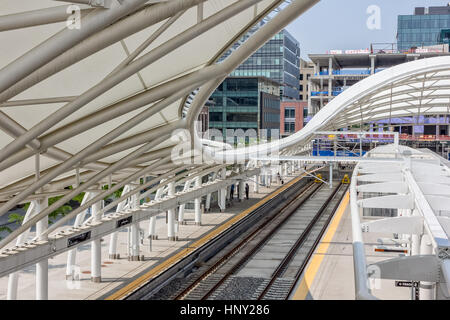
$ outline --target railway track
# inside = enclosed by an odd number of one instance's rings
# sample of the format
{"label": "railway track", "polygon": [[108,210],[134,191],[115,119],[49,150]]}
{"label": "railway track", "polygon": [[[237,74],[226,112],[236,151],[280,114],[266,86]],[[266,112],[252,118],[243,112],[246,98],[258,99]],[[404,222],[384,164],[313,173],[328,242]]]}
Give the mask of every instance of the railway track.
{"label": "railway track", "polygon": [[[215,272],[222,268],[228,268],[227,263],[229,263],[232,258],[239,257],[238,253],[242,253],[242,249],[251,241],[264,230],[264,228],[270,224],[275,224],[286,220],[290,214],[294,212],[295,208],[302,204],[313,193],[320,188],[319,184],[310,183],[292,200],[276,214],[269,219],[268,218],[265,222],[237,244],[234,248],[213,265],[201,274],[192,284],[182,291],[177,294],[174,298],[176,300],[195,298],[200,295],[194,291],[198,290],[207,292],[204,294],[200,293],[201,297],[199,298],[202,300],[206,299],[221,285],[227,280],[228,276],[234,273],[239,267],[239,263],[233,265],[224,277],[219,277],[218,281],[214,282],[207,291],[203,282],[207,281],[211,283],[208,278],[212,277]],[[254,247],[246,256],[257,251],[259,247]]]}
{"label": "railway track", "polygon": [[[323,185],[313,183],[308,185],[293,199],[285,206],[246,237],[233,244],[233,249],[213,264],[199,269],[196,276],[187,281],[187,286],[178,290],[170,299],[202,300],[209,299],[286,299],[290,294],[295,284],[301,275],[308,261],[321,238],[347,189],[344,185],[338,184],[331,190]],[[277,264],[272,264],[278,260],[268,261],[273,265],[262,272],[268,272],[265,277],[254,277],[259,272],[252,272],[252,265],[258,265],[258,256],[268,256],[272,248],[276,248],[276,256],[283,256]],[[283,239],[283,234],[288,245],[276,246],[278,239]],[[292,226],[296,231],[295,240],[292,236]]]}
{"label": "railway track", "polygon": [[[326,203],[325,202],[292,247],[272,275],[270,279],[258,297],[258,300],[266,299],[275,300],[283,300],[288,298],[292,292],[296,283],[300,278],[316,248],[332,219],[348,188],[348,185],[339,184]],[[302,262],[299,267],[294,262],[298,261]]]}
{"label": "railway track", "polygon": [[[149,279],[145,281],[140,280],[135,284],[129,288],[125,288],[120,294],[122,299],[141,300],[168,299],[172,299],[177,295],[176,293],[184,290],[190,284],[196,281],[196,275],[207,269],[224,255],[227,254],[236,242],[255,230],[259,228],[261,224],[266,223],[274,214],[287,206],[301,194],[304,190],[313,185],[310,178],[302,175],[276,190],[272,195],[261,200],[261,204],[254,205],[248,213],[244,211],[238,219],[233,218],[224,231],[212,236],[208,235],[204,238],[212,238],[208,241],[198,240],[205,243],[200,245],[195,242],[191,249],[193,253],[182,258],[175,263],[171,264],[161,272],[157,272],[155,276],[149,276]],[[319,167],[311,172],[313,172],[323,169]],[[214,229],[210,234],[215,234]]]}

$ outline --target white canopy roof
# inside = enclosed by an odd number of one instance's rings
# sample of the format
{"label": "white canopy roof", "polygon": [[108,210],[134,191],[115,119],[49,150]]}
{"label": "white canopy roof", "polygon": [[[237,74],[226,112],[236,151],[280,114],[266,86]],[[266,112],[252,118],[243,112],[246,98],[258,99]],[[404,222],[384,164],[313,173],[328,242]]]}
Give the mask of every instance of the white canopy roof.
{"label": "white canopy roof", "polygon": [[[165,83],[199,70],[213,63],[252,26],[284,1],[265,0],[261,1],[201,0],[141,1],[125,1],[136,5],[120,18],[109,21],[81,41],[74,41],[69,48],[47,62],[38,60],[38,49],[44,46],[58,48],[61,42],[54,41],[58,32],[68,38],[85,29],[89,20],[120,7],[119,1],[113,1],[111,9],[91,8],[85,5],[79,5],[81,15],[80,30],[66,28],[66,21],[72,12],[66,13],[69,4],[48,0],[4,0],[0,8],[0,42],[4,49],[0,51],[0,74],[25,68],[25,63],[18,58],[29,52],[39,68],[30,68],[20,81],[12,81],[6,89],[0,91],[0,107],[2,122],[0,126],[0,148],[3,152],[18,136],[7,122],[7,118],[24,132],[54,117],[56,111],[75,101],[79,101],[95,86],[102,85],[111,74],[130,54],[136,53],[135,61],[153,55],[153,62],[128,77],[124,77],[114,86],[105,87],[100,94],[85,99],[75,111],[57,121],[36,136],[41,145],[39,151],[44,151],[40,161],[41,171],[51,168],[84,149],[111,131],[157,102],[182,88],[168,88]],[[155,133],[135,143],[131,141],[138,135],[180,120],[185,98],[190,91],[184,93],[150,116],[108,142],[105,146],[97,148],[106,152],[80,166],[80,171],[99,170],[104,168],[134,151],[145,142],[155,137]],[[34,154],[37,148],[25,147],[23,143],[18,150],[1,159],[0,187],[4,188],[35,174]],[[57,23],[39,24],[40,18],[46,11],[63,7]],[[125,100],[160,90],[165,90],[143,101]],[[112,143],[131,142],[126,146],[107,152]],[[145,159],[128,169],[132,171],[147,163]],[[156,146],[151,150],[161,149],[170,145],[167,141]],[[20,22],[27,26],[32,19],[39,25],[21,28]],[[73,174],[74,170],[67,170],[64,174],[58,175],[58,179]],[[127,170],[123,169],[114,174],[118,177]]]}
{"label": "white canopy roof", "polygon": [[[23,200],[38,189],[55,190],[75,183],[75,169],[79,168],[81,181],[105,184],[111,174],[114,181],[121,181],[158,160],[163,161],[145,173],[165,172],[170,169],[171,135],[176,128],[192,129],[192,123],[206,100],[224,77],[275,34],[319,0],[299,0],[285,1],[263,0],[234,1],[228,0],[180,0],[160,1],[128,0],[121,5],[115,0],[109,9],[80,5],[80,29],[66,27],[67,7],[61,1],[5,0],[0,9],[0,43],[9,50],[0,50],[0,192],[4,195],[21,193]],[[248,158],[257,151],[279,149],[286,154],[294,154],[308,143],[314,131],[331,130],[391,117],[449,113],[450,73],[450,57],[439,57],[410,62],[380,72],[356,84],[334,99],[313,118],[303,130],[278,142],[250,148],[212,153],[213,147],[203,146],[204,151],[217,160],[229,157],[233,161]],[[271,19],[221,63],[217,60],[252,27],[269,15]],[[40,153],[40,179],[35,183],[35,154]],[[77,11],[68,11],[76,17]]]}

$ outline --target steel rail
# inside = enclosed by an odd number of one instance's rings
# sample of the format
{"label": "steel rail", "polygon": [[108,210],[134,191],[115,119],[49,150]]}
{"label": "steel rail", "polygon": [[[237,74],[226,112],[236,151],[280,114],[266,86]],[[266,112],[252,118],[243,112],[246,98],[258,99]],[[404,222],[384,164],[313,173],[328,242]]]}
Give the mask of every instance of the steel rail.
{"label": "steel rail", "polygon": [[251,251],[249,252],[236,263],[233,268],[229,270],[221,280],[203,296],[202,300],[206,300],[212,294],[233,274],[243,266],[255,253],[261,249],[264,245],[284,223],[295,213],[297,209],[305,203],[322,185],[320,182],[313,191],[304,198],[300,199],[296,198],[296,201],[291,203],[286,207],[281,210],[274,219],[280,217],[287,212],[287,215],[260,241],[259,241],[257,245],[253,247]]}
{"label": "steel rail", "polygon": [[286,297],[287,300],[291,294],[304,271],[307,265],[315,251],[330,223],[339,207],[340,206],[343,199],[348,190],[349,186],[347,185],[339,200],[336,204],[333,209],[333,213],[329,216],[326,222],[320,232],[318,236],[315,240],[311,248],[308,252],[306,257],[302,263],[295,276],[293,284],[292,284]]}
{"label": "steel rail", "polygon": [[[314,186],[314,181],[300,190],[296,196],[280,209],[278,213],[268,219],[255,230],[238,243],[237,245],[212,266],[206,271],[193,283],[187,288],[177,295],[173,300],[181,300],[199,285],[201,281],[205,279],[212,274],[223,265],[238,252],[256,236],[270,223],[282,214],[288,207],[295,206],[297,202],[303,203],[304,199],[299,199],[302,197]],[[202,299],[203,300],[207,299],[228,277],[227,275],[220,280],[217,284],[206,293]],[[230,275],[234,272],[234,267],[230,273]],[[236,264],[236,266],[240,267],[240,264]],[[263,206],[257,209],[266,207]],[[316,189],[318,189],[318,184]]]}
{"label": "steel rail", "polygon": [[340,187],[341,189],[342,181],[334,190],[320,208],[313,218],[309,223],[306,228],[301,234],[289,251],[277,267],[273,273],[269,282],[265,287],[260,295],[259,294],[258,300],[263,299],[277,278],[279,278],[284,272],[287,267],[295,256],[299,248],[302,246],[314,227],[321,217],[323,213],[328,207],[330,203],[334,198]]}

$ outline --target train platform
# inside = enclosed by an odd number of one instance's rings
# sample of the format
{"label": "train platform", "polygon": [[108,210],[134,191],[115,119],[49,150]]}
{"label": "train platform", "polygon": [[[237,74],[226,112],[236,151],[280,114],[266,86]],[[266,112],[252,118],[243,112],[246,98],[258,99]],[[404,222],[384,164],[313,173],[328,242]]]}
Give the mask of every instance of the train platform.
{"label": "train platform", "polygon": [[[227,222],[256,204],[260,200],[274,192],[282,184],[274,183],[269,188],[260,186],[258,193],[253,193],[250,187],[250,199],[239,202],[236,198],[223,214],[216,207],[210,212],[202,215],[202,226],[197,226],[194,222],[194,212],[186,210],[185,215],[186,225],[180,225],[178,236],[179,240],[175,242],[168,241],[165,214],[157,215],[156,232],[160,239],[151,241],[146,239],[140,249],[145,261],[128,261],[126,254],[127,250],[127,233],[126,229],[119,233],[118,248],[121,258],[112,260],[108,258],[109,236],[102,239],[102,281],[98,283],[91,282],[90,267],[91,256],[89,243],[80,247],[77,252],[77,267],[76,274],[80,275],[77,281],[65,280],[67,253],[62,254],[48,260],[49,266],[49,300],[56,300],[60,299],[69,300],[81,300],[86,299],[90,300],[114,298],[113,295],[134,282],[139,282],[141,277],[163,268],[172,260],[177,258],[177,253],[190,246],[195,242],[200,240]],[[19,280],[18,299],[35,299],[35,265],[18,272]],[[7,299],[8,277],[2,277],[0,281],[0,299]],[[141,222],[140,226],[143,230],[148,230],[148,221]],[[284,177],[285,184],[292,180],[296,176]],[[34,236],[32,232],[29,236]]]}
{"label": "train platform", "polygon": [[[352,242],[352,228],[349,201],[349,194],[347,192],[333,218],[316,249],[291,295],[289,299],[296,300],[355,300],[354,277]],[[372,285],[372,294],[377,297],[384,300],[411,300],[411,292],[410,288],[400,287],[395,287],[395,280],[376,280]],[[375,252],[374,247],[378,245],[377,238],[392,237],[392,234],[386,234],[364,233],[365,249],[368,264],[383,260],[400,256],[398,253]],[[362,217],[361,222],[371,221],[375,218],[366,218]]]}

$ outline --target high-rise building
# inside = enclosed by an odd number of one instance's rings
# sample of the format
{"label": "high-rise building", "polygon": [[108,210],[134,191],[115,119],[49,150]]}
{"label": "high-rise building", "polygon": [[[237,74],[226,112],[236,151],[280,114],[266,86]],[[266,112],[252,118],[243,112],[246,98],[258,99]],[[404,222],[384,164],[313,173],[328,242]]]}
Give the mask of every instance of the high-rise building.
{"label": "high-rise building", "polygon": [[309,85],[308,83],[311,77],[314,73],[314,65],[312,62],[303,60],[304,59],[300,59],[300,86],[299,90],[300,92],[299,100],[301,101],[305,101],[307,102],[309,98]]}
{"label": "high-rise building", "polygon": [[299,43],[287,30],[282,30],[257,51],[234,71],[231,74],[231,76],[240,77],[265,77],[276,81],[280,83],[280,93],[281,99],[292,99],[299,100],[300,56],[300,50]]}
{"label": "high-rise building", "polygon": [[[241,129],[245,131],[253,128],[258,137],[270,137],[272,129],[279,131],[280,127],[280,108],[279,83],[273,80],[263,77],[228,77],[215,91],[212,95],[213,105],[209,107],[209,129],[220,129],[225,139],[227,135],[227,130],[234,130]],[[267,129],[267,136],[265,133],[262,129]]]}
{"label": "high-rise building", "polygon": [[448,44],[448,37],[450,26],[450,4],[446,6],[424,8],[426,7],[416,7],[413,15],[398,15],[397,44],[399,52],[409,51],[413,48],[420,48],[442,44]]}
{"label": "high-rise building", "polygon": [[[309,112],[307,121],[322,108],[345,90],[360,81],[370,76],[387,68],[400,64],[420,59],[449,55],[449,52],[440,52],[408,53],[390,52],[392,53],[378,52],[348,51],[347,53],[336,50],[331,54],[310,54],[309,56],[314,66],[315,71],[309,82],[310,94],[308,106]],[[399,132],[409,137],[416,137],[421,135],[440,136],[449,136],[450,117],[437,115],[435,116],[428,116],[394,118],[383,120],[378,120],[371,123],[362,124],[372,130],[377,131],[384,131],[391,130]]]}
{"label": "high-rise building", "polygon": [[280,123],[280,136],[284,137],[288,136],[302,129],[306,118],[308,113],[308,107],[307,102],[294,100],[290,101],[286,100],[281,102]]}

